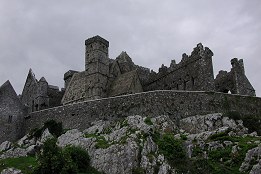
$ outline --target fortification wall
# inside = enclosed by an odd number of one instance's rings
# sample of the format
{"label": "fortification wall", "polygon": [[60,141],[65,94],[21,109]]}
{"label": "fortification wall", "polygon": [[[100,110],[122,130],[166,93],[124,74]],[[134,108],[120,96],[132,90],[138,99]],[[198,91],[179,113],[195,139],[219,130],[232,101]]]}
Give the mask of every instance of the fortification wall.
{"label": "fortification wall", "polygon": [[147,92],[115,97],[95,100],[72,104],[30,113],[26,118],[26,133],[33,128],[38,127],[46,121],[52,119],[63,122],[64,128],[75,128],[83,130],[90,126],[91,122],[102,119],[108,120],[117,119],[131,115],[139,115],[152,117],[160,115],[169,115],[172,119],[177,121],[181,118],[184,118],[192,115],[222,112],[226,112],[230,110],[237,111],[244,115],[261,115],[261,98],[235,95],[211,92],[196,92],[174,91],[154,91],[150,92]]}

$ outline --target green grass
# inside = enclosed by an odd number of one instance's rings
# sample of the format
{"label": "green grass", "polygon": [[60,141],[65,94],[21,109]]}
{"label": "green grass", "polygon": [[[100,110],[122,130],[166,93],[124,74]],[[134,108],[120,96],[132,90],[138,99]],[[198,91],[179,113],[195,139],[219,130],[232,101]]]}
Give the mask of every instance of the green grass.
{"label": "green grass", "polygon": [[28,156],[28,157],[11,158],[7,158],[7,159],[0,160],[0,171],[4,170],[5,169],[10,167],[14,167],[14,168],[22,170],[23,173],[26,174],[30,174],[32,172],[32,168],[36,167],[37,166],[37,162],[35,157]]}
{"label": "green grass", "polygon": [[109,147],[110,145],[108,141],[107,142],[104,136],[99,136],[98,138],[97,136],[95,147],[97,148],[101,148],[105,149]]}

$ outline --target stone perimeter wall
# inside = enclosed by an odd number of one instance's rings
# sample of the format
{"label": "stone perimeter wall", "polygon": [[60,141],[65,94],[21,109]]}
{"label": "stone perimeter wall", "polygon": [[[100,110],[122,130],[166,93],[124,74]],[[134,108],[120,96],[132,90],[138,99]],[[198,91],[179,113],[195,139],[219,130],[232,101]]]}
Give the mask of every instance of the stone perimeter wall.
{"label": "stone perimeter wall", "polygon": [[170,91],[162,90],[160,91],[156,91],[140,93],[129,95],[115,97],[95,100],[72,104],[30,113],[26,118],[25,123],[26,132],[30,131],[32,128],[39,127],[47,120],[52,119],[62,122],[65,128],[71,129],[76,128],[82,130],[88,128],[93,121],[103,119],[107,120],[118,119],[132,115],[139,115],[152,117],[162,115],[168,115],[176,121],[179,121],[179,119],[194,115],[232,111],[239,111],[243,116],[256,115],[261,116],[261,98],[235,95],[213,92],[204,92]]}

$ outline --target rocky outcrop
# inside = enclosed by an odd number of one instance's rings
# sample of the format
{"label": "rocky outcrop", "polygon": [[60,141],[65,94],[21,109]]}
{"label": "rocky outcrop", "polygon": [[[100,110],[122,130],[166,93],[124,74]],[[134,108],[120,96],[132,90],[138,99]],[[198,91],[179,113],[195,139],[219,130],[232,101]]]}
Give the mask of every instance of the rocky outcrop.
{"label": "rocky outcrop", "polygon": [[12,147],[12,143],[8,141],[3,142],[0,146],[0,152],[2,152],[8,150]]}
{"label": "rocky outcrop", "polygon": [[14,168],[6,168],[8,169],[4,169],[1,173],[2,174],[23,174],[22,171]]}
{"label": "rocky outcrop", "polygon": [[183,119],[180,120],[180,128],[185,130],[187,132],[192,134],[196,134],[208,131],[213,131],[218,129],[222,127],[226,127],[234,130],[238,130],[237,133],[242,135],[248,132],[247,128],[244,128],[244,127],[241,120],[236,121],[227,117],[222,117],[224,116],[220,113],[215,113],[217,114],[199,115],[190,117]]}
{"label": "rocky outcrop", "polygon": [[[250,173],[252,174],[256,174],[261,173],[261,143],[258,147],[251,149],[248,151],[244,160],[244,161],[240,167],[240,172],[245,172],[250,170],[251,169]],[[256,165],[253,165],[254,164]]]}
{"label": "rocky outcrop", "polygon": [[[149,174],[153,173],[160,174],[169,174],[189,172],[205,172],[201,167],[197,167],[197,160],[207,160],[214,164],[218,163],[238,165],[238,171],[254,173],[260,173],[261,138],[255,132],[247,135],[247,128],[244,127],[242,121],[238,120],[233,120],[223,116],[222,114],[216,113],[217,114],[199,115],[183,119],[179,122],[179,126],[172,121],[168,116],[159,116],[154,118],[142,117],[137,115],[127,117],[124,119],[116,121],[99,121],[93,122],[91,127],[83,131],[75,129],[69,130],[57,138],[57,145],[62,148],[68,146],[79,146],[88,151],[91,161],[91,165],[99,171],[108,174],[119,174],[144,173]],[[2,159],[22,156],[33,155],[39,151],[45,141],[49,138],[54,138],[47,128],[43,133],[41,137],[37,138],[27,135],[18,141],[18,147],[6,142],[0,146],[5,149],[0,157]],[[183,149],[186,156],[182,163],[175,164],[179,157],[176,160],[167,154],[172,153],[173,148],[180,148],[177,146],[182,146],[180,151]],[[239,163],[236,159],[245,152],[245,148],[249,148],[244,160]],[[167,135],[167,139],[163,141],[163,137]],[[214,171],[222,173],[223,168],[218,171]],[[210,168],[204,170],[215,170]],[[231,160],[226,158],[231,156]],[[182,164],[186,166],[181,168]],[[170,142],[175,144],[167,144]],[[178,151],[174,153],[182,153]]]}

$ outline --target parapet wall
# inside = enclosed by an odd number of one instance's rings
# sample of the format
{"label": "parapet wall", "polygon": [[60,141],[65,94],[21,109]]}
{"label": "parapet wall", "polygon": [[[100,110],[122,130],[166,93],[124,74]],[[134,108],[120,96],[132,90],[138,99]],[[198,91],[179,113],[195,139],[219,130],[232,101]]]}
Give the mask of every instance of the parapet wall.
{"label": "parapet wall", "polygon": [[153,117],[161,115],[169,115],[173,120],[178,121],[179,119],[194,115],[213,113],[221,112],[224,113],[228,111],[237,111],[243,115],[241,116],[257,115],[261,116],[261,98],[247,96],[243,96],[212,92],[201,92],[193,91],[195,92],[162,90],[160,91],[154,91],[134,94],[102,99],[95,100],[72,104],[39,111],[31,113],[26,117],[26,132],[36,127],[40,127],[46,120],[53,119],[62,122],[65,128],[71,129],[76,128],[82,130],[88,128],[93,121],[103,119],[108,120],[117,119],[132,115],[137,115]]}

